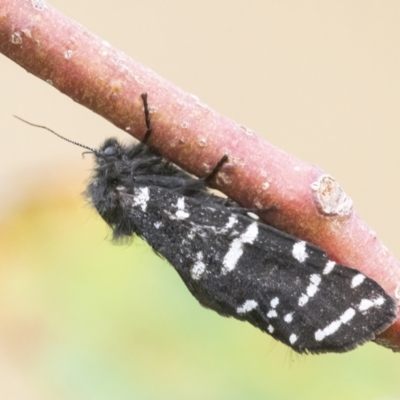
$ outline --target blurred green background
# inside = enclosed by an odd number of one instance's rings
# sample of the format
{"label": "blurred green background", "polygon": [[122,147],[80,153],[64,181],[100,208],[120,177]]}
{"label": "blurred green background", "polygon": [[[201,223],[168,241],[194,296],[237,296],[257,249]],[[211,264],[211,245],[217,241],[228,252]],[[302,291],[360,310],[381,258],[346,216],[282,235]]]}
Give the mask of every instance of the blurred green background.
{"label": "blurred green background", "polygon": [[[80,150],[11,118],[13,113],[94,147],[111,134],[132,140],[106,122],[0,56],[0,166],[0,400],[30,400],[231,399],[400,399],[399,355],[372,343],[344,355],[299,356],[249,325],[223,318],[198,306],[172,268],[153,254],[146,244],[137,240],[129,247],[110,244],[108,229],[81,196],[92,164],[89,155],[82,159]],[[54,0],[51,4],[138,60],[224,114],[249,127],[269,141],[334,175],[353,199],[357,208],[395,255],[397,251],[400,191],[398,176],[400,65],[400,3],[396,1],[269,1],[153,0],[148,2],[89,0],[83,2]]]}

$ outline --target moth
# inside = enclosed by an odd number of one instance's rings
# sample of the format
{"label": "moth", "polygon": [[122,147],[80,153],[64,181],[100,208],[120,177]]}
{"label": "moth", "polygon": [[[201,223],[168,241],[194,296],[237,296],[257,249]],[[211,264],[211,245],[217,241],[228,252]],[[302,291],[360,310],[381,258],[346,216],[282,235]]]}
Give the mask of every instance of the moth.
{"label": "moth", "polygon": [[210,193],[207,187],[228,160],[225,154],[208,177],[197,179],[164,158],[146,144],[152,132],[146,93],[142,97],[147,130],[141,143],[125,145],[114,138],[108,138],[99,149],[93,149],[65,138],[46,127],[30,124],[48,130],[60,137],[84,148],[94,156],[95,164],[93,175],[85,193],[89,201],[112,230],[114,239],[137,235],[146,241],[157,254],[165,258],[175,269],[189,290],[202,306],[213,310],[223,316],[247,321],[299,353],[345,352],[373,339],[396,319],[397,304],[378,283],[356,270],[331,261],[322,249],[263,223],[251,211],[231,201]]}

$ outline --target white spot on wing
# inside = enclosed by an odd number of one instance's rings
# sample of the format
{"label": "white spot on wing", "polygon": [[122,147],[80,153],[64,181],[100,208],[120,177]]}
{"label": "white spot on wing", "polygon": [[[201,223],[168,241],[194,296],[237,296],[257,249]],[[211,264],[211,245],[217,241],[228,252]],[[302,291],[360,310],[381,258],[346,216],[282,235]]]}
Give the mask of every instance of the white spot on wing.
{"label": "white spot on wing", "polygon": [[225,228],[221,229],[221,233],[225,233],[231,229],[237,222],[238,221],[236,215],[231,215],[230,217],[229,215],[228,223],[223,227]]}
{"label": "white spot on wing", "polygon": [[279,299],[280,298],[276,297],[272,299],[270,303],[270,304],[272,308],[276,308],[276,307],[279,303]]}
{"label": "white spot on wing", "polygon": [[354,316],[356,312],[355,311],[353,308],[349,308],[341,315],[340,320],[343,324],[349,322]]}
{"label": "white spot on wing", "polygon": [[203,254],[201,251],[197,253],[196,257],[197,259],[193,266],[191,270],[191,275],[192,279],[197,280],[199,280],[205,271],[206,270],[206,266],[202,260],[203,260]]}
{"label": "white spot on wing", "polygon": [[181,220],[182,219],[187,219],[189,216],[189,212],[188,214],[185,210],[185,201],[184,197],[180,197],[179,199],[178,197],[177,205],[176,205],[178,210],[177,210],[175,214],[177,219]]}
{"label": "white spot on wing", "polygon": [[361,312],[365,311],[372,307],[373,307],[373,302],[371,300],[367,299],[362,299],[358,308]]}
{"label": "white spot on wing", "polygon": [[310,279],[311,283],[317,286],[320,284],[321,280],[321,276],[317,274],[312,274],[310,277]]}
{"label": "white spot on wing", "polygon": [[299,299],[298,304],[301,308],[303,306],[308,302],[309,298],[306,294],[302,294]]}
{"label": "white spot on wing", "polygon": [[320,284],[321,280],[321,276],[317,274],[312,274],[310,277],[310,282],[311,282],[306,289],[306,294],[302,294],[299,299],[298,304],[300,307],[304,306],[309,300],[312,297],[317,293],[319,284]]}
{"label": "white spot on wing", "polygon": [[351,282],[351,288],[354,288],[360,285],[365,279],[366,278],[365,275],[361,274],[358,274],[354,276]]}
{"label": "white spot on wing", "polygon": [[285,315],[284,318],[283,318],[286,323],[291,323],[293,319],[293,314],[291,313],[289,313]]}
{"label": "white spot on wing", "polygon": [[144,213],[145,212],[147,208],[147,203],[150,198],[149,193],[149,188],[147,187],[137,187],[139,188],[134,188],[133,202],[133,206],[140,206],[140,207]]}
{"label": "white spot on wing", "polygon": [[301,242],[297,242],[293,245],[292,252],[293,257],[302,263],[305,261],[308,256],[306,248],[306,242],[304,241],[299,241]]}
{"label": "white spot on wing", "polygon": [[378,306],[382,306],[385,302],[385,299],[381,296],[379,297],[378,298],[374,300],[374,305],[380,307]]}
{"label": "white spot on wing", "polygon": [[267,329],[270,334],[272,334],[274,331],[274,327],[272,325],[268,325]]}
{"label": "white spot on wing", "polygon": [[237,308],[237,313],[239,314],[243,314],[253,310],[254,309],[258,306],[258,303],[254,300],[246,300],[243,304],[243,305]]}
{"label": "white spot on wing", "polygon": [[297,340],[298,339],[297,335],[293,334],[291,334],[289,338],[289,342],[293,345]]}
{"label": "white spot on wing", "polygon": [[315,338],[317,341],[321,341],[327,336],[329,336],[336,332],[339,328],[341,324],[340,321],[341,320],[336,320],[334,321],[322,330],[317,330],[315,333]]}
{"label": "white spot on wing", "polygon": [[359,311],[362,312],[366,311],[371,308],[374,307],[378,307],[384,304],[385,301],[383,297],[381,296],[373,300],[367,299],[362,299],[358,307]]}
{"label": "white spot on wing", "polygon": [[222,274],[225,274],[235,269],[237,263],[243,253],[243,245],[246,243],[252,244],[258,235],[258,223],[254,223],[249,225],[245,231],[237,238],[233,240],[228,251],[223,259]]}
{"label": "white spot on wing", "polygon": [[323,271],[323,274],[326,275],[330,273],[333,269],[334,268],[336,263],[333,261],[329,260],[326,265]]}
{"label": "white spot on wing", "polygon": [[318,287],[321,281],[321,279],[320,275],[314,274],[313,273],[310,277],[311,284],[308,286],[306,290],[308,298],[309,297],[313,297],[316,293],[318,291]]}
{"label": "white spot on wing", "polygon": [[355,315],[356,313],[354,309],[353,308],[349,308],[338,318],[340,319],[335,320],[324,328],[325,329],[320,329],[315,332],[315,339],[318,341],[322,341],[324,338],[333,334],[339,329],[341,325],[346,323],[350,321]]}
{"label": "white spot on wing", "polygon": [[270,302],[270,304],[272,308],[267,314],[267,317],[270,318],[276,318],[278,315],[277,311],[274,309],[278,306],[279,302],[279,298],[278,297],[274,297]]}

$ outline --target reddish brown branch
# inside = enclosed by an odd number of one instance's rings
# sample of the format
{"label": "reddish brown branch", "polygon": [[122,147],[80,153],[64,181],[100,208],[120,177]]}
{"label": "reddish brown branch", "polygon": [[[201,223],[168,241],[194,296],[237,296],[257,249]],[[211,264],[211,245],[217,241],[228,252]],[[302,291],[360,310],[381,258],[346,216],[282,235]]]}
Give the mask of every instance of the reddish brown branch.
{"label": "reddish brown branch", "polygon": [[[184,92],[97,37],[78,24],[59,13],[41,0],[2,0],[0,7],[0,51],[29,72],[44,80],[79,103],[94,111],[130,134],[140,139],[145,131],[140,93],[148,92],[153,132],[150,141],[161,153],[185,169],[199,176],[206,176],[225,153],[229,156],[229,162],[219,176],[218,188],[243,205],[253,207],[279,206],[279,211],[267,213],[266,220],[273,225],[324,248],[335,261],[357,268],[377,281],[393,296],[398,296],[400,279],[399,264],[376,237],[374,233],[352,209],[351,202],[333,180],[316,167],[300,161],[258,138],[254,133],[213,111],[194,96]],[[395,350],[400,348],[400,320],[380,336],[379,342]]]}

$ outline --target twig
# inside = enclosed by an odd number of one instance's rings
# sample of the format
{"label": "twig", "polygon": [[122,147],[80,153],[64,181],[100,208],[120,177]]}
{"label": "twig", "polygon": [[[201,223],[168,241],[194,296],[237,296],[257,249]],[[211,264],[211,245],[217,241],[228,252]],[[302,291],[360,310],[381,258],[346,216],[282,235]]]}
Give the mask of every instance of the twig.
{"label": "twig", "polygon": [[[217,187],[234,200],[247,207],[262,208],[276,205],[280,210],[264,214],[264,219],[273,226],[309,241],[325,249],[333,260],[358,269],[378,282],[393,296],[399,296],[400,271],[399,264],[352,208],[351,200],[343,193],[337,183],[315,166],[309,165],[263,141],[252,132],[215,112],[192,95],[186,93],[94,35],[83,27],[55,10],[41,0],[2,0],[0,8],[0,51],[28,71],[47,82],[76,101],[102,116],[130,134],[140,139],[145,131],[140,93],[148,92],[153,132],[149,144],[157,149],[166,157],[197,176],[206,176],[225,153],[229,156],[229,162],[219,176]],[[395,350],[400,349],[400,321],[398,321],[376,340]]]}

